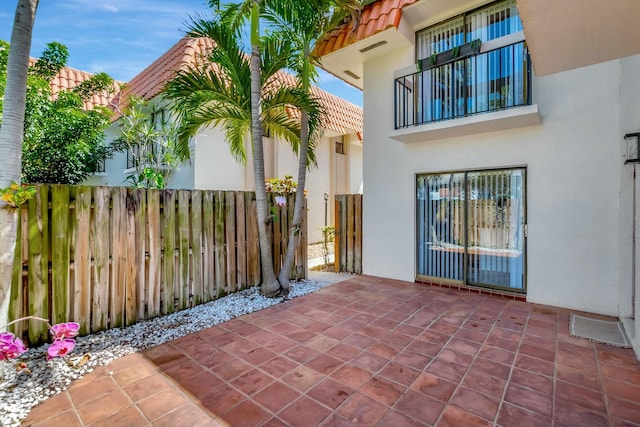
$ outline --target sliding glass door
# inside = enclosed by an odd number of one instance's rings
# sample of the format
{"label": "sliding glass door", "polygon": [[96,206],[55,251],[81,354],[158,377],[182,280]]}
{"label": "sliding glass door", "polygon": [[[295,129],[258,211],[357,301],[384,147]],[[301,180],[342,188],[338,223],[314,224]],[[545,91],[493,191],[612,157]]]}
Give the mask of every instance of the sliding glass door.
{"label": "sliding glass door", "polygon": [[525,258],[525,168],[512,169],[476,171],[418,175],[417,180],[417,272],[419,276],[441,279],[453,282],[525,292],[524,274]]}

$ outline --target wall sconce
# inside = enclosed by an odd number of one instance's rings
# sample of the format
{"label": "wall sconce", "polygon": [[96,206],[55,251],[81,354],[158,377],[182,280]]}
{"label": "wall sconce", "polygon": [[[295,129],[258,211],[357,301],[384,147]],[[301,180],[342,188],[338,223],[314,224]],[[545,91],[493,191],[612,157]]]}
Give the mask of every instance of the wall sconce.
{"label": "wall sconce", "polygon": [[640,162],[639,141],[640,143],[640,132],[634,133],[628,133],[623,136],[626,142],[626,159],[624,164],[635,163]]}

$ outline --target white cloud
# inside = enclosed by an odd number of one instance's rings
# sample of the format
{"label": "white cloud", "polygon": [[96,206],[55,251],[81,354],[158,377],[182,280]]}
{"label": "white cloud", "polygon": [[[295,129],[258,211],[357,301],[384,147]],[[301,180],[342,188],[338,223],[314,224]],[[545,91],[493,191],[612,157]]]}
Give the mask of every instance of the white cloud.
{"label": "white cloud", "polygon": [[100,8],[103,9],[107,11],[113,12],[115,13],[119,11],[119,8],[113,5],[104,5]]}

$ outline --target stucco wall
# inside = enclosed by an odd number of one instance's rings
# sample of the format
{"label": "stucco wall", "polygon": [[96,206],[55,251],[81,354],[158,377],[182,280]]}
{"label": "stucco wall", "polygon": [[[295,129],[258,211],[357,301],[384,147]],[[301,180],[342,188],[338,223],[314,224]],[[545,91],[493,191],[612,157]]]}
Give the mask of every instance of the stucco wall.
{"label": "stucco wall", "polygon": [[206,129],[196,136],[194,152],[192,154],[192,159],[194,171],[194,188],[198,189],[219,190],[245,190],[245,166],[239,162],[232,156],[228,145],[225,141],[223,131],[219,129]]}
{"label": "stucco wall", "polygon": [[538,105],[543,122],[539,125],[467,136],[405,144],[387,137],[393,128],[393,71],[412,65],[413,50],[407,50],[365,63],[364,84],[365,131],[364,138],[364,174],[363,273],[412,281],[415,277],[415,173],[517,166],[527,166],[527,205],[529,237],[527,241],[527,301],[617,315],[619,280],[619,236],[630,231],[620,220],[621,133],[620,128],[620,61],[613,61],[537,79],[533,83],[533,101]]}

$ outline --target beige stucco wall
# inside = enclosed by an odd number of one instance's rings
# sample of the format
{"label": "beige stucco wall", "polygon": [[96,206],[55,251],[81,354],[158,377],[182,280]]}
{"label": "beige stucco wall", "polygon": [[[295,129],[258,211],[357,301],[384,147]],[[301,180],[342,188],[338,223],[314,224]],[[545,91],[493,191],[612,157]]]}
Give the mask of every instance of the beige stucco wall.
{"label": "beige stucco wall", "polygon": [[[517,166],[527,166],[527,201],[529,237],[527,241],[527,297],[528,301],[614,315],[618,313],[620,280],[619,236],[630,234],[629,226],[620,222],[621,175],[623,166],[622,151],[621,110],[627,107],[628,99],[621,99],[621,62],[614,61],[536,79],[533,83],[533,98],[542,116],[542,124],[522,128],[406,144],[388,137],[393,128],[393,71],[413,64],[413,50],[409,48],[365,63],[364,85],[365,132],[364,167],[363,270],[367,274],[413,281],[415,277],[415,173]],[[629,70],[640,70],[635,64]]]}

